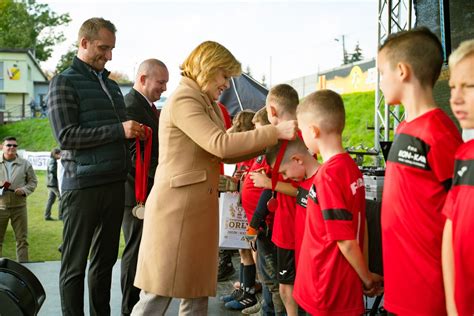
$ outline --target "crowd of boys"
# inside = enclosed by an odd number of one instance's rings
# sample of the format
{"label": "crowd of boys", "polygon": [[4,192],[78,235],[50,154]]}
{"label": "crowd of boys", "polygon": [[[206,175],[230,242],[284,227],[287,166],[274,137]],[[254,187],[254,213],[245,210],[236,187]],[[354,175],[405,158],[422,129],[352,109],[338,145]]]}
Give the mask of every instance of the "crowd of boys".
{"label": "crowd of boys", "polygon": [[[262,188],[259,203],[248,204],[248,183],[242,194],[242,201],[249,220],[248,238],[256,247],[257,261],[264,261],[264,265],[257,265],[257,272],[262,278],[264,290],[271,286],[275,295],[264,295],[263,314],[358,315],[364,314],[363,295],[373,296],[384,293],[384,308],[392,315],[474,315],[474,258],[471,241],[474,221],[472,186],[474,182],[473,160],[474,139],[464,143],[454,122],[437,106],[433,96],[433,87],[439,76],[443,61],[442,47],[437,37],[425,27],[390,35],[378,51],[378,64],[385,101],[390,105],[403,104],[406,118],[397,129],[392,147],[387,159],[381,217],[384,267],[384,277],[369,271],[366,258],[365,188],[362,175],[354,161],[343,148],[342,138],[345,122],[345,112],[342,98],[331,90],[321,90],[309,95],[299,104],[296,91],[288,85],[277,85],[271,89],[267,98],[266,109],[270,123],[297,118],[301,134],[295,141],[284,141],[266,151],[266,157],[254,160],[245,181],[253,181],[253,187]],[[451,108],[462,129],[474,129],[474,39],[461,44],[449,59],[450,72]],[[234,293],[232,298],[243,303],[240,309],[248,306],[241,291],[240,297]],[[273,302],[277,295],[282,299],[283,309]]]}

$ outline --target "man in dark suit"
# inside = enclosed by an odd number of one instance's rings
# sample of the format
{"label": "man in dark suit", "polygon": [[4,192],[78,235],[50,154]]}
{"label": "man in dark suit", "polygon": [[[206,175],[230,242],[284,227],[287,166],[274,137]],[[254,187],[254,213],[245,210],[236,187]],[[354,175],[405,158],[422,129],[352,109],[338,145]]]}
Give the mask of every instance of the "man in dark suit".
{"label": "man in dark suit", "polygon": [[[148,176],[148,183],[147,194],[153,185],[154,174],[158,163],[158,126],[160,111],[156,109],[154,102],[160,99],[162,93],[166,90],[166,86],[169,79],[169,74],[166,65],[162,62],[156,59],[149,59],[142,62],[138,69],[136,79],[133,87],[125,97],[126,113],[127,118],[138,122],[149,127],[153,130],[152,137],[152,147],[150,165]],[[126,243],[122,258],[121,267],[122,309],[122,315],[129,315],[139,298],[139,292],[141,291],[133,286],[136,269],[138,252],[141,239],[143,220],[139,219],[132,214],[132,210],[137,204],[135,193],[135,173],[136,151],[135,139],[130,142],[130,149],[132,157],[132,168],[127,178],[125,185],[125,206],[122,227]],[[144,151],[144,143],[142,140],[140,148]]]}

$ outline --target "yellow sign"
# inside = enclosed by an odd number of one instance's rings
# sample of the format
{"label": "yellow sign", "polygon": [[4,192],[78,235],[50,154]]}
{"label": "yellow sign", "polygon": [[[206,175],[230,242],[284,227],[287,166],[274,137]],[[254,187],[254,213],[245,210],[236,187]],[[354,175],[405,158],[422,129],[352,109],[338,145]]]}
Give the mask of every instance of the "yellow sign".
{"label": "yellow sign", "polygon": [[13,66],[7,69],[7,73],[10,80],[20,80],[21,76],[21,74],[20,70],[16,64],[13,64]]}

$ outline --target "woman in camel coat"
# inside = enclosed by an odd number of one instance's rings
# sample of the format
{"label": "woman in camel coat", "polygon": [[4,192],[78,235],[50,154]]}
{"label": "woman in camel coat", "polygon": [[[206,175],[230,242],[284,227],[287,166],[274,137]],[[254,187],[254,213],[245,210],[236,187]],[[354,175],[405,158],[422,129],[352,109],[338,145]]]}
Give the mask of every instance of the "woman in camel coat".
{"label": "woman in camel coat", "polygon": [[160,315],[165,313],[172,298],[182,298],[179,315],[207,315],[208,296],[216,296],[218,252],[218,195],[219,165],[221,161],[241,161],[277,143],[278,138],[292,139],[296,132],[296,122],[292,121],[243,133],[226,134],[223,119],[216,101],[223,90],[228,89],[230,77],[241,75],[241,65],[227,49],[218,43],[207,41],[195,48],[181,66],[182,76],[180,84],[161,112],[159,128],[159,163],[156,171],[154,185],[146,202],[144,224],[134,285],[141,289],[140,300],[134,308],[132,315]]}

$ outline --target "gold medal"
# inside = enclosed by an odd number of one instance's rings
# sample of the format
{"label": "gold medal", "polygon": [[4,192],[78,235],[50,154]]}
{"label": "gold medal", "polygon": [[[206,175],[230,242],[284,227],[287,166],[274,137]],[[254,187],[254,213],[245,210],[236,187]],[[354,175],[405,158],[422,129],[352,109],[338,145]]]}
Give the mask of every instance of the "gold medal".
{"label": "gold medal", "polygon": [[144,219],[145,207],[143,204],[137,204],[132,210],[132,214],[139,219]]}

